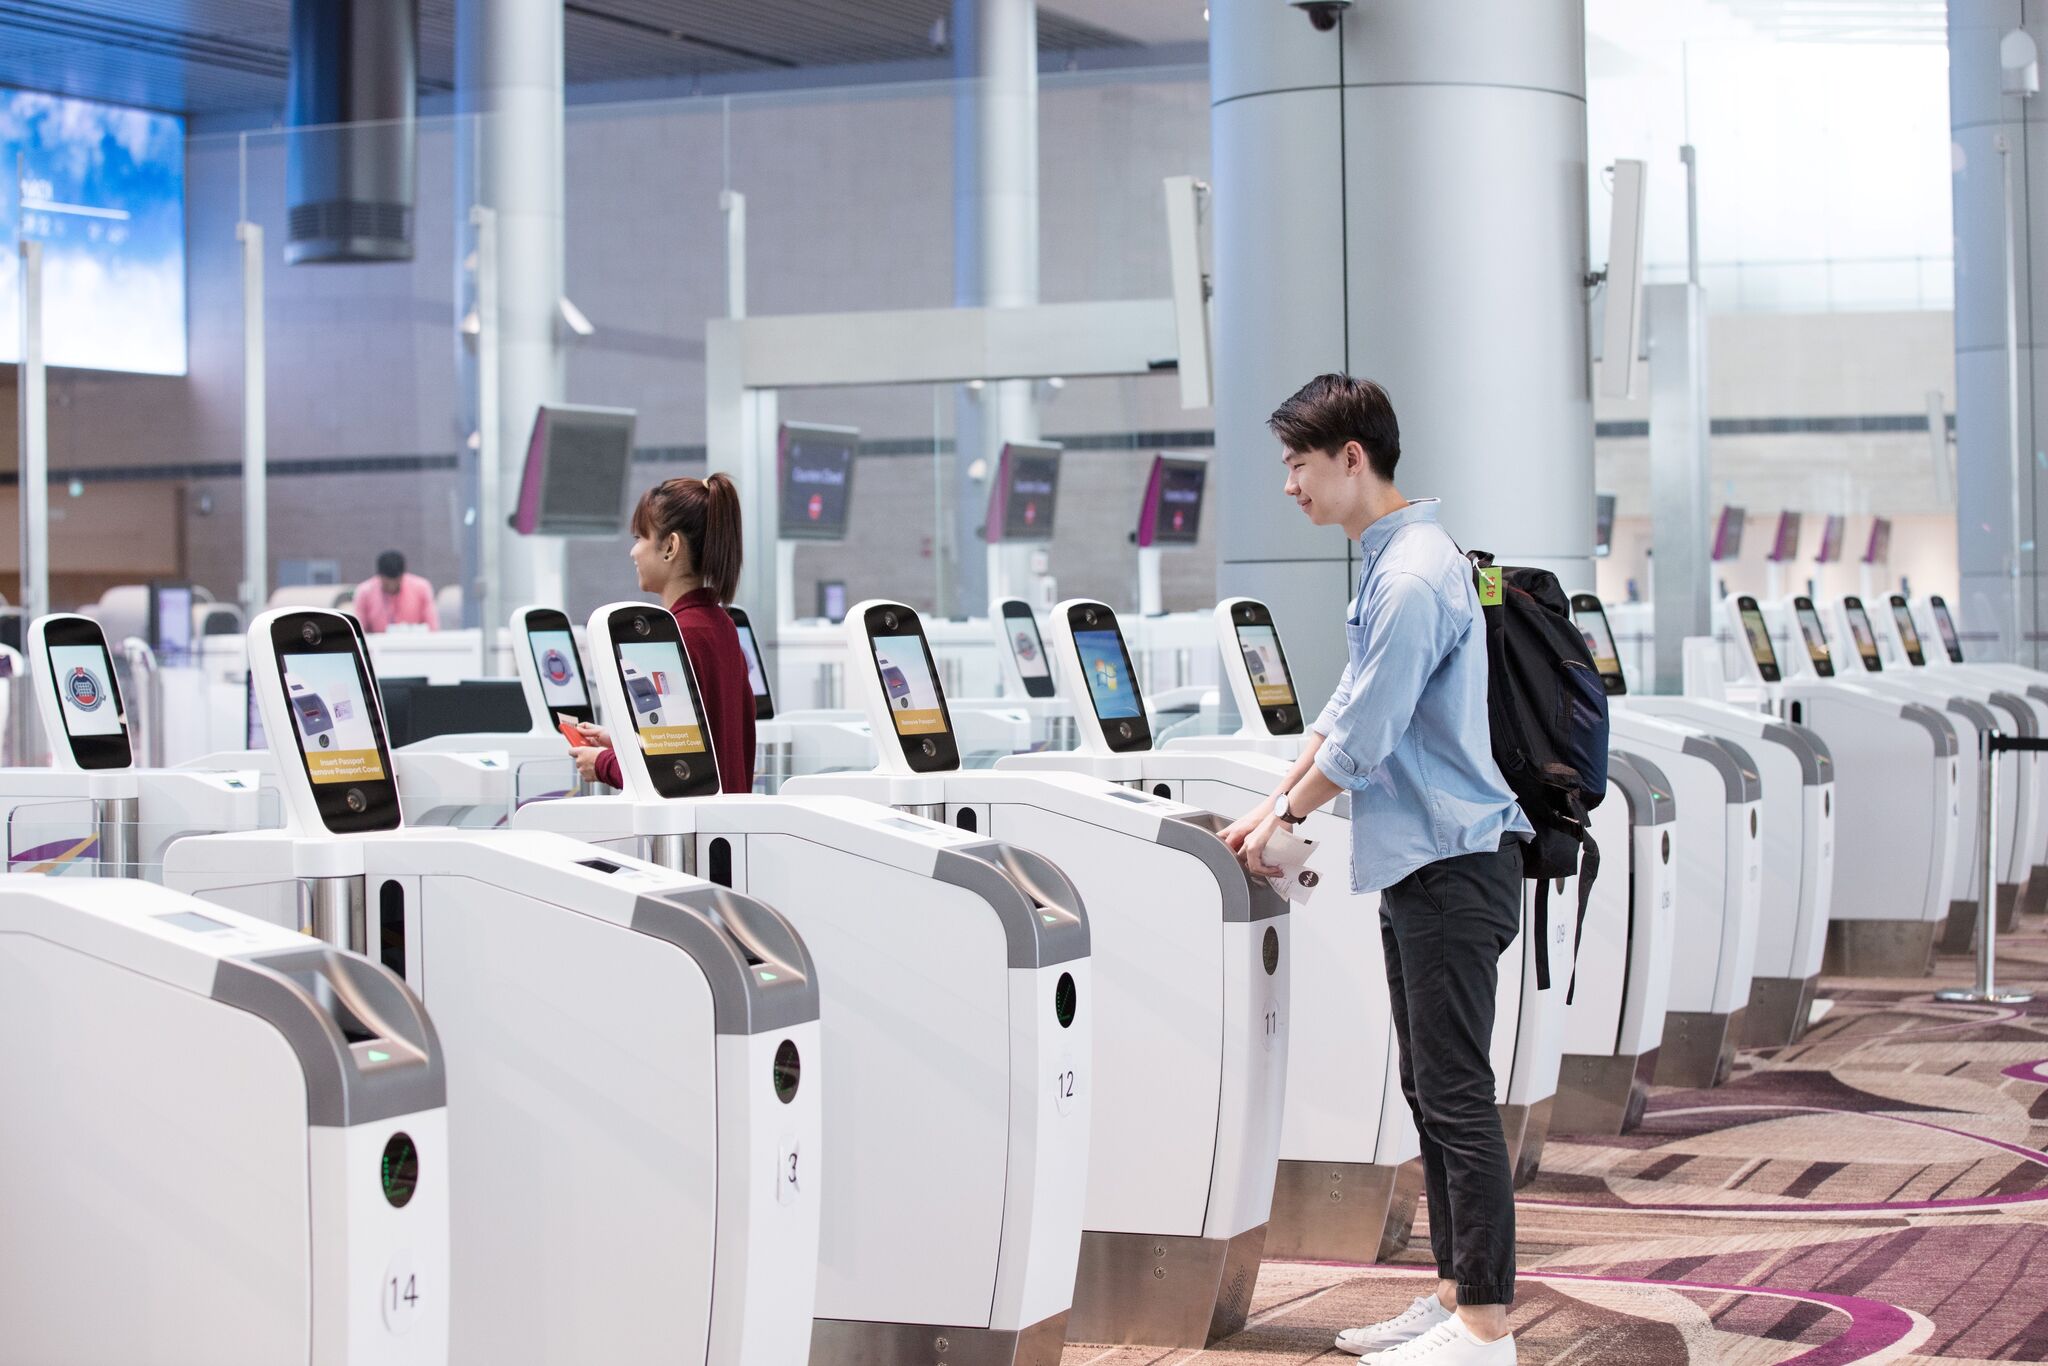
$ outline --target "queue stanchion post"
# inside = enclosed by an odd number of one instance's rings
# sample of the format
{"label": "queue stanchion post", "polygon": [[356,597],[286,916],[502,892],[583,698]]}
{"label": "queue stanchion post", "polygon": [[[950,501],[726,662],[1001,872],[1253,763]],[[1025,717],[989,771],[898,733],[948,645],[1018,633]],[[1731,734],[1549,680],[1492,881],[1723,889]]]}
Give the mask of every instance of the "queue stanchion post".
{"label": "queue stanchion post", "polygon": [[2048,753],[2048,738],[2009,736],[1995,730],[1980,733],[1979,744],[1982,778],[1980,806],[1982,870],[1976,937],[1977,979],[1972,987],[1939,990],[1933,994],[1936,1000],[1949,1003],[1990,1004],[2022,1004],[2034,999],[2031,991],[2000,990],[1995,983],[1997,838],[1998,758],[2005,753]]}

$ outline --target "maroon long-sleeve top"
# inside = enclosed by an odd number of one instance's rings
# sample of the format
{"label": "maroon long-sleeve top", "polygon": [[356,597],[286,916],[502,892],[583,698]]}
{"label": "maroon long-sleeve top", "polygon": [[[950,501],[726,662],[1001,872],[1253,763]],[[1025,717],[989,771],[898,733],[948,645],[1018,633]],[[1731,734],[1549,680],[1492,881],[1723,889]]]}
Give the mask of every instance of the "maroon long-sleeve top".
{"label": "maroon long-sleeve top", "polygon": [[[669,607],[678,625],[688,660],[698,681],[704,716],[725,793],[746,793],[752,791],[756,754],[755,703],[745,658],[734,623],[710,588],[700,588],[682,596]],[[624,786],[616,752],[608,749],[596,758],[595,769],[597,779],[615,788]]]}

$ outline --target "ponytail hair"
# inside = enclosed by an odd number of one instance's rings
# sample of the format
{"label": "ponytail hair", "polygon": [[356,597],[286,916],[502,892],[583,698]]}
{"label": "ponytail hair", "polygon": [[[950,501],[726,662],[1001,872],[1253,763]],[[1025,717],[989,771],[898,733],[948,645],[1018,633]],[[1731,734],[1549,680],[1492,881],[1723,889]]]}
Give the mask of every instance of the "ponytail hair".
{"label": "ponytail hair", "polygon": [[712,589],[721,603],[731,603],[737,591],[742,562],[741,510],[736,485],[726,473],[716,472],[705,479],[671,478],[645,492],[634,509],[630,525],[635,536],[660,541],[672,534],[680,536],[703,586]]}

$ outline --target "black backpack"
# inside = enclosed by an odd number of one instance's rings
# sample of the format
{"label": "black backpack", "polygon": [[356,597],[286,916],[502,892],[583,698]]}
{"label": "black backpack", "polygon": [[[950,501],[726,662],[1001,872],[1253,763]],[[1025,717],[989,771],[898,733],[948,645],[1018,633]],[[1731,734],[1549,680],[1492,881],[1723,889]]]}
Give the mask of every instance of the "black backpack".
{"label": "black backpack", "polygon": [[1583,636],[1571,616],[1569,602],[1553,573],[1532,567],[1494,567],[1491,554],[1470,551],[1482,603],[1489,668],[1488,708],[1492,754],[1536,833],[1524,847],[1524,878],[1536,880],[1536,961],[1539,990],[1550,988],[1548,900],[1552,879],[1578,876],[1578,905],[1574,957],[1601,856],[1591,836],[1589,812],[1605,798],[1608,781],[1609,720],[1606,693]]}

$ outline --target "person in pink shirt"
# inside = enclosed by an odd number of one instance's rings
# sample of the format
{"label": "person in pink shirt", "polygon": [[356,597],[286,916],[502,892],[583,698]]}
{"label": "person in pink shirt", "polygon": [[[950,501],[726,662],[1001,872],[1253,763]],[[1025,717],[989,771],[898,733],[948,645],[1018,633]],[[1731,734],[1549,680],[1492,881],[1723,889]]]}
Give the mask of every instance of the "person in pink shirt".
{"label": "person in pink shirt", "polygon": [[389,549],[378,557],[375,575],[359,584],[354,593],[352,609],[367,633],[384,632],[394,625],[420,625],[429,630],[438,630],[439,624],[432,585],[423,577],[406,572],[403,554]]}

